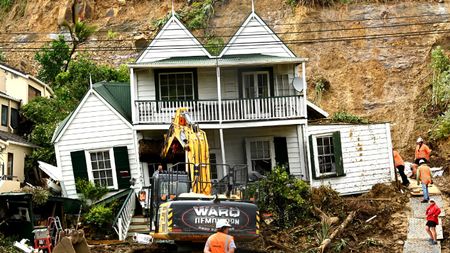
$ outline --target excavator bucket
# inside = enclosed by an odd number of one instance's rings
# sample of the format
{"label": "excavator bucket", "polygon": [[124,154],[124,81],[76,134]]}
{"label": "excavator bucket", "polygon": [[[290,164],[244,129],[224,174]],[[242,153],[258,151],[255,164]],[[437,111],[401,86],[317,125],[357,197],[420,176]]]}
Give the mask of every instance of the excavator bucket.
{"label": "excavator bucket", "polygon": [[72,231],[66,236],[62,236],[60,240],[55,246],[52,252],[53,253],[91,253],[90,249],[84,236],[84,234],[83,230],[79,230],[77,231]]}

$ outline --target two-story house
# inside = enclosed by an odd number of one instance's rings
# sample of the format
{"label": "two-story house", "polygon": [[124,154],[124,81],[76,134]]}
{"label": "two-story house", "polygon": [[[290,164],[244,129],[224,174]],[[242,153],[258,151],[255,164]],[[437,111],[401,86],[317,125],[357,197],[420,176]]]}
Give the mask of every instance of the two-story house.
{"label": "two-story house", "polygon": [[[393,169],[389,124],[350,125],[310,124],[311,120],[325,118],[329,115],[306,99],[306,59],[298,57],[287,47],[256,13],[252,12],[227,44],[219,56],[212,56],[174,15],[173,15],[134,64],[130,64],[130,84],[106,83],[95,83],[73,113],[60,124],[53,137],[58,166],[63,178],[66,196],[77,197],[75,182],[77,178],[85,178],[114,190],[130,187],[129,180],[134,179],[134,188],[138,191],[149,184],[156,163],[161,162],[160,149],[176,109],[182,107],[188,108],[193,120],[207,133],[210,150],[210,161],[214,164],[226,164],[265,174],[277,165],[286,166],[291,174],[310,182],[311,186],[330,185],[342,194],[352,194],[367,191],[376,183],[391,181]],[[219,180],[227,174],[226,166],[212,166],[212,177]]]}
{"label": "two-story house", "polygon": [[0,62],[0,111],[1,115],[0,128],[0,176],[8,178],[13,178],[23,182],[24,176],[25,157],[31,153],[36,146],[26,140],[22,137],[16,134],[19,126],[19,111],[21,106],[26,104],[35,97],[39,96],[50,97],[53,93],[52,89],[43,82],[32,76]]}

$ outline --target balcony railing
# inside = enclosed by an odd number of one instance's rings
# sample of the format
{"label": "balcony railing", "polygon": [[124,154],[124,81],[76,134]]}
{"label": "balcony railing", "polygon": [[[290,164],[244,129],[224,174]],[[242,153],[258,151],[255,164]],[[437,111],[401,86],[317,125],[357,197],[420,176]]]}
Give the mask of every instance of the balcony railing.
{"label": "balcony railing", "polygon": [[[243,99],[226,99],[222,100],[222,122],[252,121],[257,120],[290,119],[305,117],[304,100],[303,96],[285,96],[283,97],[274,97]],[[135,103],[137,115],[137,123],[144,124],[171,123],[172,118],[177,108],[184,107],[189,109],[191,116],[195,122],[219,122],[219,104],[218,100],[177,101],[161,101],[137,100]]]}

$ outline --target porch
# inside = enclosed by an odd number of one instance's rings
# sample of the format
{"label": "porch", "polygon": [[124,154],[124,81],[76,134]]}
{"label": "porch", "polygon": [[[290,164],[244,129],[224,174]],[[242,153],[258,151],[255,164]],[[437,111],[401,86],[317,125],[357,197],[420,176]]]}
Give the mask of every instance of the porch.
{"label": "porch", "polygon": [[294,95],[290,96],[281,96],[252,98],[230,99],[216,100],[169,101],[145,100],[136,100],[134,105],[137,115],[134,121],[138,124],[152,124],[171,123],[172,118],[177,108],[184,107],[189,109],[192,119],[196,122],[202,123],[211,122],[235,122],[246,121],[290,119],[297,119],[306,118],[306,111],[305,100],[302,95]]}

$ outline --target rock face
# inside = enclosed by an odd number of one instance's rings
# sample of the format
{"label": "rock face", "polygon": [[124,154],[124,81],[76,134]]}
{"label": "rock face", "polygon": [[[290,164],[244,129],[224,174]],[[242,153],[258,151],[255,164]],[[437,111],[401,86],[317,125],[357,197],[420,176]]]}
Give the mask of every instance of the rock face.
{"label": "rock face", "polygon": [[[430,76],[429,57],[432,46],[446,43],[446,35],[443,31],[448,28],[448,17],[450,4],[434,2],[401,2],[385,4],[362,4],[338,5],[328,8],[290,7],[282,0],[257,0],[254,5],[257,12],[297,56],[308,58],[307,69],[310,99],[315,100],[314,79],[323,78],[329,82],[329,89],[318,96],[321,100],[314,102],[330,113],[343,110],[366,117],[374,121],[391,122],[393,145],[399,149],[406,160],[412,160],[415,137],[420,135],[425,137],[429,124],[420,109],[424,103]],[[118,65],[130,57],[136,57],[135,48],[144,48],[152,36],[152,21],[162,18],[171,8],[170,1],[153,0],[141,1],[109,0],[96,1],[77,0],[75,8],[70,0],[36,0],[27,2],[22,19],[18,8],[13,9],[0,24],[0,31],[62,32],[58,24],[71,19],[74,10],[77,18],[97,27],[96,40],[89,40],[85,46],[93,47],[97,46],[121,48],[117,50],[90,52],[91,57],[99,62]],[[224,37],[225,42],[229,40],[251,11],[251,1],[230,0],[217,3],[207,31],[193,31],[201,39],[206,33]],[[34,73],[38,72],[33,59],[34,52],[10,52],[5,49],[4,54],[11,65],[20,67],[19,60],[31,62],[25,70]],[[15,42],[15,38],[24,41],[20,46],[36,48],[43,44],[32,41],[45,40],[45,35],[29,38],[0,34],[0,40]],[[175,1],[175,10],[181,10],[188,1]],[[108,30],[118,34],[113,36],[107,37]]]}

